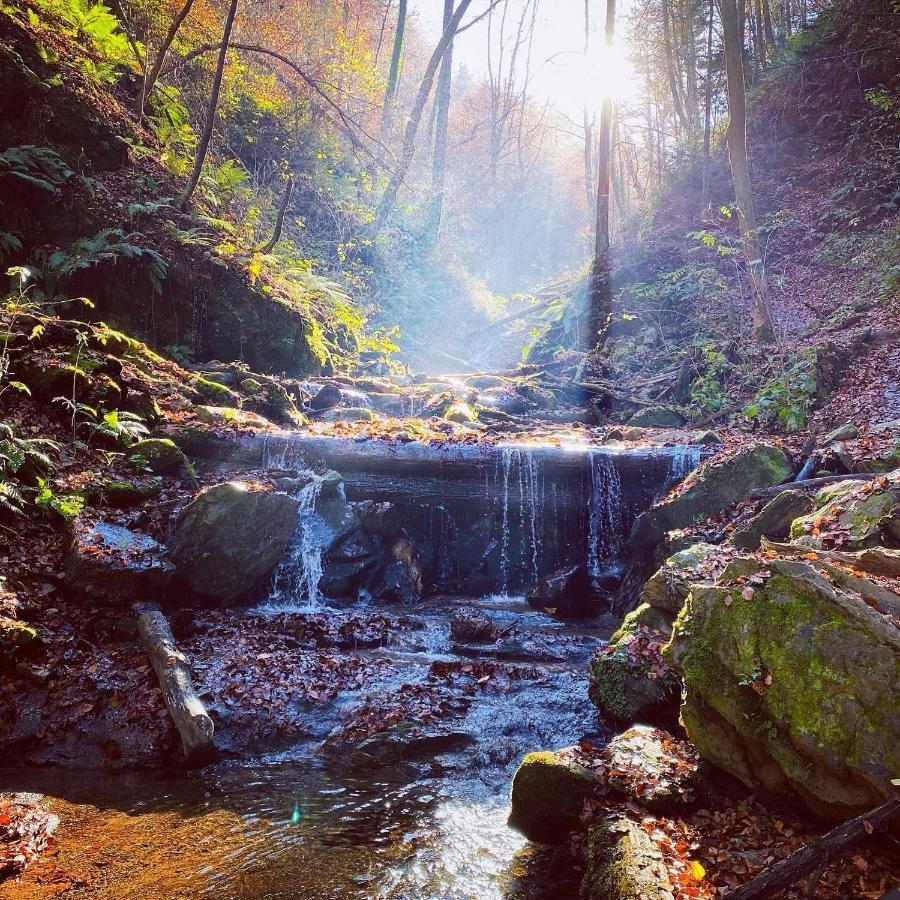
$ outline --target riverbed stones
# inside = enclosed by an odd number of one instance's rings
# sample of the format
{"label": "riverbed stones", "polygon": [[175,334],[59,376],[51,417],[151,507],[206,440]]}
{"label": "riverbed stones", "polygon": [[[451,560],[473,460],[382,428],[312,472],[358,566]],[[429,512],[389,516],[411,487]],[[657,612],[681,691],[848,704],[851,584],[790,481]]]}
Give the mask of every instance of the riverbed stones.
{"label": "riverbed stones", "polygon": [[309,406],[312,410],[319,411],[327,410],[336,407],[342,402],[343,396],[341,389],[335,383],[325,383],[318,391],[309,402]]}
{"label": "riverbed stones", "polygon": [[731,505],[748,497],[752,490],[781,484],[791,476],[793,467],[788,456],[775,444],[757,443],[720,462],[709,463],[689,477],[682,492],[665,500],[657,506],[638,517],[632,530],[631,541],[637,547],[660,542],[668,531],[687,526],[722,512]]}
{"label": "riverbed stones", "polygon": [[734,532],[732,541],[740,550],[758,549],[762,538],[777,541],[785,539],[789,534],[794,520],[811,512],[814,507],[812,499],[801,490],[788,490],[780,493],[763,507],[750,521]]}
{"label": "riverbed stones", "polygon": [[68,584],[78,591],[103,600],[124,602],[157,599],[165,592],[174,572],[174,568],[162,546],[150,536],[108,522],[89,522],[76,519],[71,528],[72,543],[66,558],[65,576]]}
{"label": "riverbed stones", "polygon": [[532,608],[547,611],[560,618],[570,619],[591,618],[608,610],[610,598],[605,592],[596,590],[592,585],[590,576],[585,567],[580,565],[553,573],[541,579],[538,583],[527,595],[527,602]]}
{"label": "riverbed stones", "polygon": [[596,774],[590,769],[581,765],[566,751],[540,751],[529,753],[523,760],[513,778],[510,820],[509,824],[530,839],[541,843],[556,844],[564,842],[570,833],[580,828],[580,818],[585,800],[591,796],[597,785]]}
{"label": "riverbed stones", "polygon": [[890,782],[900,770],[900,632],[847,583],[839,586],[807,561],[775,559],[761,563],[747,558],[736,568],[729,564],[717,585],[693,587],[664,656],[683,676],[685,688],[681,719],[690,739],[704,757],[754,789],[799,797],[816,813],[842,819],[876,806],[890,795]]}
{"label": "riverbed stones", "polygon": [[709,555],[718,551],[714,544],[698,543],[677,552],[668,557],[663,565],[647,580],[640,597],[641,602],[654,608],[676,614],[681,608],[689,592],[691,583],[702,578],[699,568]]}
{"label": "riverbed stones", "polygon": [[199,422],[222,428],[228,427],[238,429],[266,429],[272,427],[272,423],[261,415],[245,410],[232,407],[205,405],[194,406],[194,414]]}
{"label": "riverbed stones", "polygon": [[466,607],[455,610],[450,622],[450,636],[452,641],[463,643],[489,643],[495,640],[497,632],[497,627],[492,619],[487,614],[475,607]]}
{"label": "riverbed stones", "polygon": [[679,428],[687,422],[684,416],[680,411],[671,407],[659,406],[652,406],[639,410],[629,418],[628,425],[635,427],[646,427]]}
{"label": "riverbed stones", "polygon": [[239,600],[271,573],[281,558],[296,527],[299,504],[295,498],[280,492],[260,490],[245,482],[233,481],[206,488],[185,508],[178,523],[171,545],[172,555],[180,579],[195,595],[228,604]]}

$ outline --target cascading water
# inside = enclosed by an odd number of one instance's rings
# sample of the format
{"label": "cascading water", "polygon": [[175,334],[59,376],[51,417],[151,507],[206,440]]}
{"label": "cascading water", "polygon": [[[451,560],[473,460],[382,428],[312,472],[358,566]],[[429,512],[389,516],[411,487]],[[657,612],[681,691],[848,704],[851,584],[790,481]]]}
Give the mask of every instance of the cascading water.
{"label": "cascading water", "polygon": [[286,554],[276,569],[267,605],[277,608],[292,607],[299,605],[314,608],[320,603],[319,586],[323,572],[323,548],[315,521],[315,507],[325,481],[323,477],[308,473],[312,480],[297,493],[299,503],[297,527]]}
{"label": "cascading water", "polygon": [[523,576],[528,570],[528,577],[521,580],[535,584],[541,576],[542,523],[543,503],[543,478],[536,456],[526,447],[505,446],[500,448],[499,466],[501,521],[500,560],[500,590],[503,595],[509,593],[513,548],[513,509],[519,509],[518,525],[514,532],[518,537],[518,545],[515,549],[517,561]]}
{"label": "cascading water", "polygon": [[668,481],[669,487],[680,481],[700,465],[701,457],[701,448],[696,445],[673,447],[670,457],[670,463]]}
{"label": "cascading water", "polygon": [[591,494],[589,500],[589,520],[587,558],[588,573],[595,578],[602,574],[604,566],[608,566],[622,555],[624,540],[624,521],[621,479],[612,457],[607,453],[591,451],[589,456],[591,479]]}

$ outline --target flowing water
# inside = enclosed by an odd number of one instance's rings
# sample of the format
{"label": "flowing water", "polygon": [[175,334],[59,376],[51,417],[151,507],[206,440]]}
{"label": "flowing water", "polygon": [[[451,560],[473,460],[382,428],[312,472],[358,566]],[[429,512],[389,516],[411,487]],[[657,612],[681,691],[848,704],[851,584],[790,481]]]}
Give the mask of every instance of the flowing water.
{"label": "flowing water", "polygon": [[[194,773],[104,773],[58,770],[0,769],[0,789],[45,793],[61,821],[57,850],[46,876],[0,887],[0,897],[197,898],[220,900],[379,898],[386,900],[533,900],[576,897],[578,885],[554,870],[552,854],[527,842],[506,825],[511,777],[525,752],[604,739],[603,728],[587,695],[587,663],[593,651],[615,626],[614,620],[564,624],[528,607],[520,593],[562,560],[585,563],[594,576],[622,562],[630,521],[658,490],[686,474],[700,459],[694,448],[649,458],[657,473],[644,485],[622,475],[623,456],[595,450],[562,461],[525,447],[509,445],[459,467],[459,485],[453,481],[455,460],[446,454],[438,461],[442,480],[436,489],[427,458],[414,478],[397,488],[399,478],[346,474],[348,493],[408,499],[407,516],[420,501],[422,530],[433,542],[432,584],[474,582],[470,557],[479,563],[484,589],[476,600],[436,595],[416,607],[388,612],[412,634],[368,649],[341,649],[336,655],[379,661],[375,680],[339,696],[331,705],[309,710],[308,738],[279,753],[231,760]],[[407,686],[433,683],[434,664],[463,666],[485,660],[526,670],[526,676],[473,684],[451,720],[439,723],[429,745],[405,749],[393,763],[360,771],[350,758],[322,752],[327,738],[359,704]],[[298,494],[301,505],[297,532],[277,572],[265,610],[271,615],[287,608],[328,611],[319,589],[323,537],[315,527],[315,508],[324,480],[315,476]],[[492,646],[457,645],[450,639],[449,616],[463,602],[489,613],[505,636]],[[305,456],[286,443],[266,448],[266,463],[295,472],[306,471]],[[200,678],[216,706],[216,671]]]}

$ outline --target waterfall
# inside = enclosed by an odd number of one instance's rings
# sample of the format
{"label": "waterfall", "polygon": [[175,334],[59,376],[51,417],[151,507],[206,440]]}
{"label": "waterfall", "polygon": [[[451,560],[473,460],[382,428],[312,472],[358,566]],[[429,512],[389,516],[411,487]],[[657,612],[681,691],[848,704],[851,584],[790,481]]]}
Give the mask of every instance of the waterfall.
{"label": "waterfall", "polygon": [[502,514],[500,556],[500,590],[502,594],[508,593],[509,571],[509,556],[510,536],[509,495],[510,474],[514,460],[514,456],[518,451],[512,447],[501,447],[502,491]]}
{"label": "waterfall", "polygon": [[622,487],[618,470],[610,454],[591,450],[589,454],[591,489],[589,504],[589,520],[587,558],[588,573],[593,577],[597,577],[602,573],[604,565],[608,565],[620,557],[624,549]]}
{"label": "waterfall", "polygon": [[312,480],[300,490],[296,496],[299,502],[297,526],[286,553],[276,569],[267,605],[274,607],[303,605],[316,608],[320,602],[319,585],[323,571],[323,547],[315,520],[315,507],[324,482],[324,477],[311,474]]}
{"label": "waterfall", "polygon": [[[510,589],[512,559],[516,561],[521,571],[521,581],[531,584],[536,584],[541,575],[542,514],[543,510],[543,478],[538,459],[530,447],[502,446],[500,450],[498,477],[501,483],[500,502],[501,519],[500,538],[500,592],[506,595]],[[514,507],[519,509],[518,519],[514,520],[513,513]]]}
{"label": "waterfall", "polygon": [[686,445],[672,448],[667,484],[667,489],[679,482],[700,465],[701,457],[701,447],[697,445]]}

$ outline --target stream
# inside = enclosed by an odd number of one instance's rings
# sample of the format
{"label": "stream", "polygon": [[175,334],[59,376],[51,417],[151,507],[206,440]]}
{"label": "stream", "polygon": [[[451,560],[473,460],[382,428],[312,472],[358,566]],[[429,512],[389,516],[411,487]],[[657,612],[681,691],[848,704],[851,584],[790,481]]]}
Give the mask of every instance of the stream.
{"label": "stream", "polygon": [[[90,771],[60,768],[0,769],[0,789],[43,793],[60,822],[51,876],[0,886],[0,897],[188,898],[380,898],[402,900],[529,900],[575,897],[579,875],[550,849],[533,845],[507,826],[510,781],[524,753],[609,737],[588,697],[588,660],[618,624],[619,615],[565,622],[527,604],[523,593],[562,565],[579,563],[595,578],[620,577],[628,561],[626,536],[635,515],[700,462],[698,447],[635,449],[528,446],[380,446],[378,442],[324,441],[286,435],[228,444],[221,458],[293,473],[336,469],[344,475],[340,499],[388,501],[399,507],[406,533],[428,548],[425,593],[416,605],[378,606],[364,597],[330,606],[319,590],[323,572],[315,531],[309,524],[321,487],[320,475],[300,490],[300,523],[267,595],[257,607],[218,612],[241,625],[228,646],[202,643],[210,623],[176,629],[226,752],[219,764],[197,771]],[[331,668],[363,673],[327,702],[282,704],[268,663],[315,654]],[[378,733],[367,742],[343,745],[334,737],[372,701],[438,698],[442,714],[416,728]],[[301,729],[288,740],[248,741],[239,732],[235,710],[242,702],[276,706]],[[388,622],[379,640],[309,645],[295,639],[325,615],[335,628],[356,616],[380,616]],[[451,639],[450,619],[459,606],[488,615],[502,636],[492,643],[466,644]],[[228,655],[253,634],[257,642],[243,662]],[[238,701],[231,694],[235,679],[255,687]]]}

